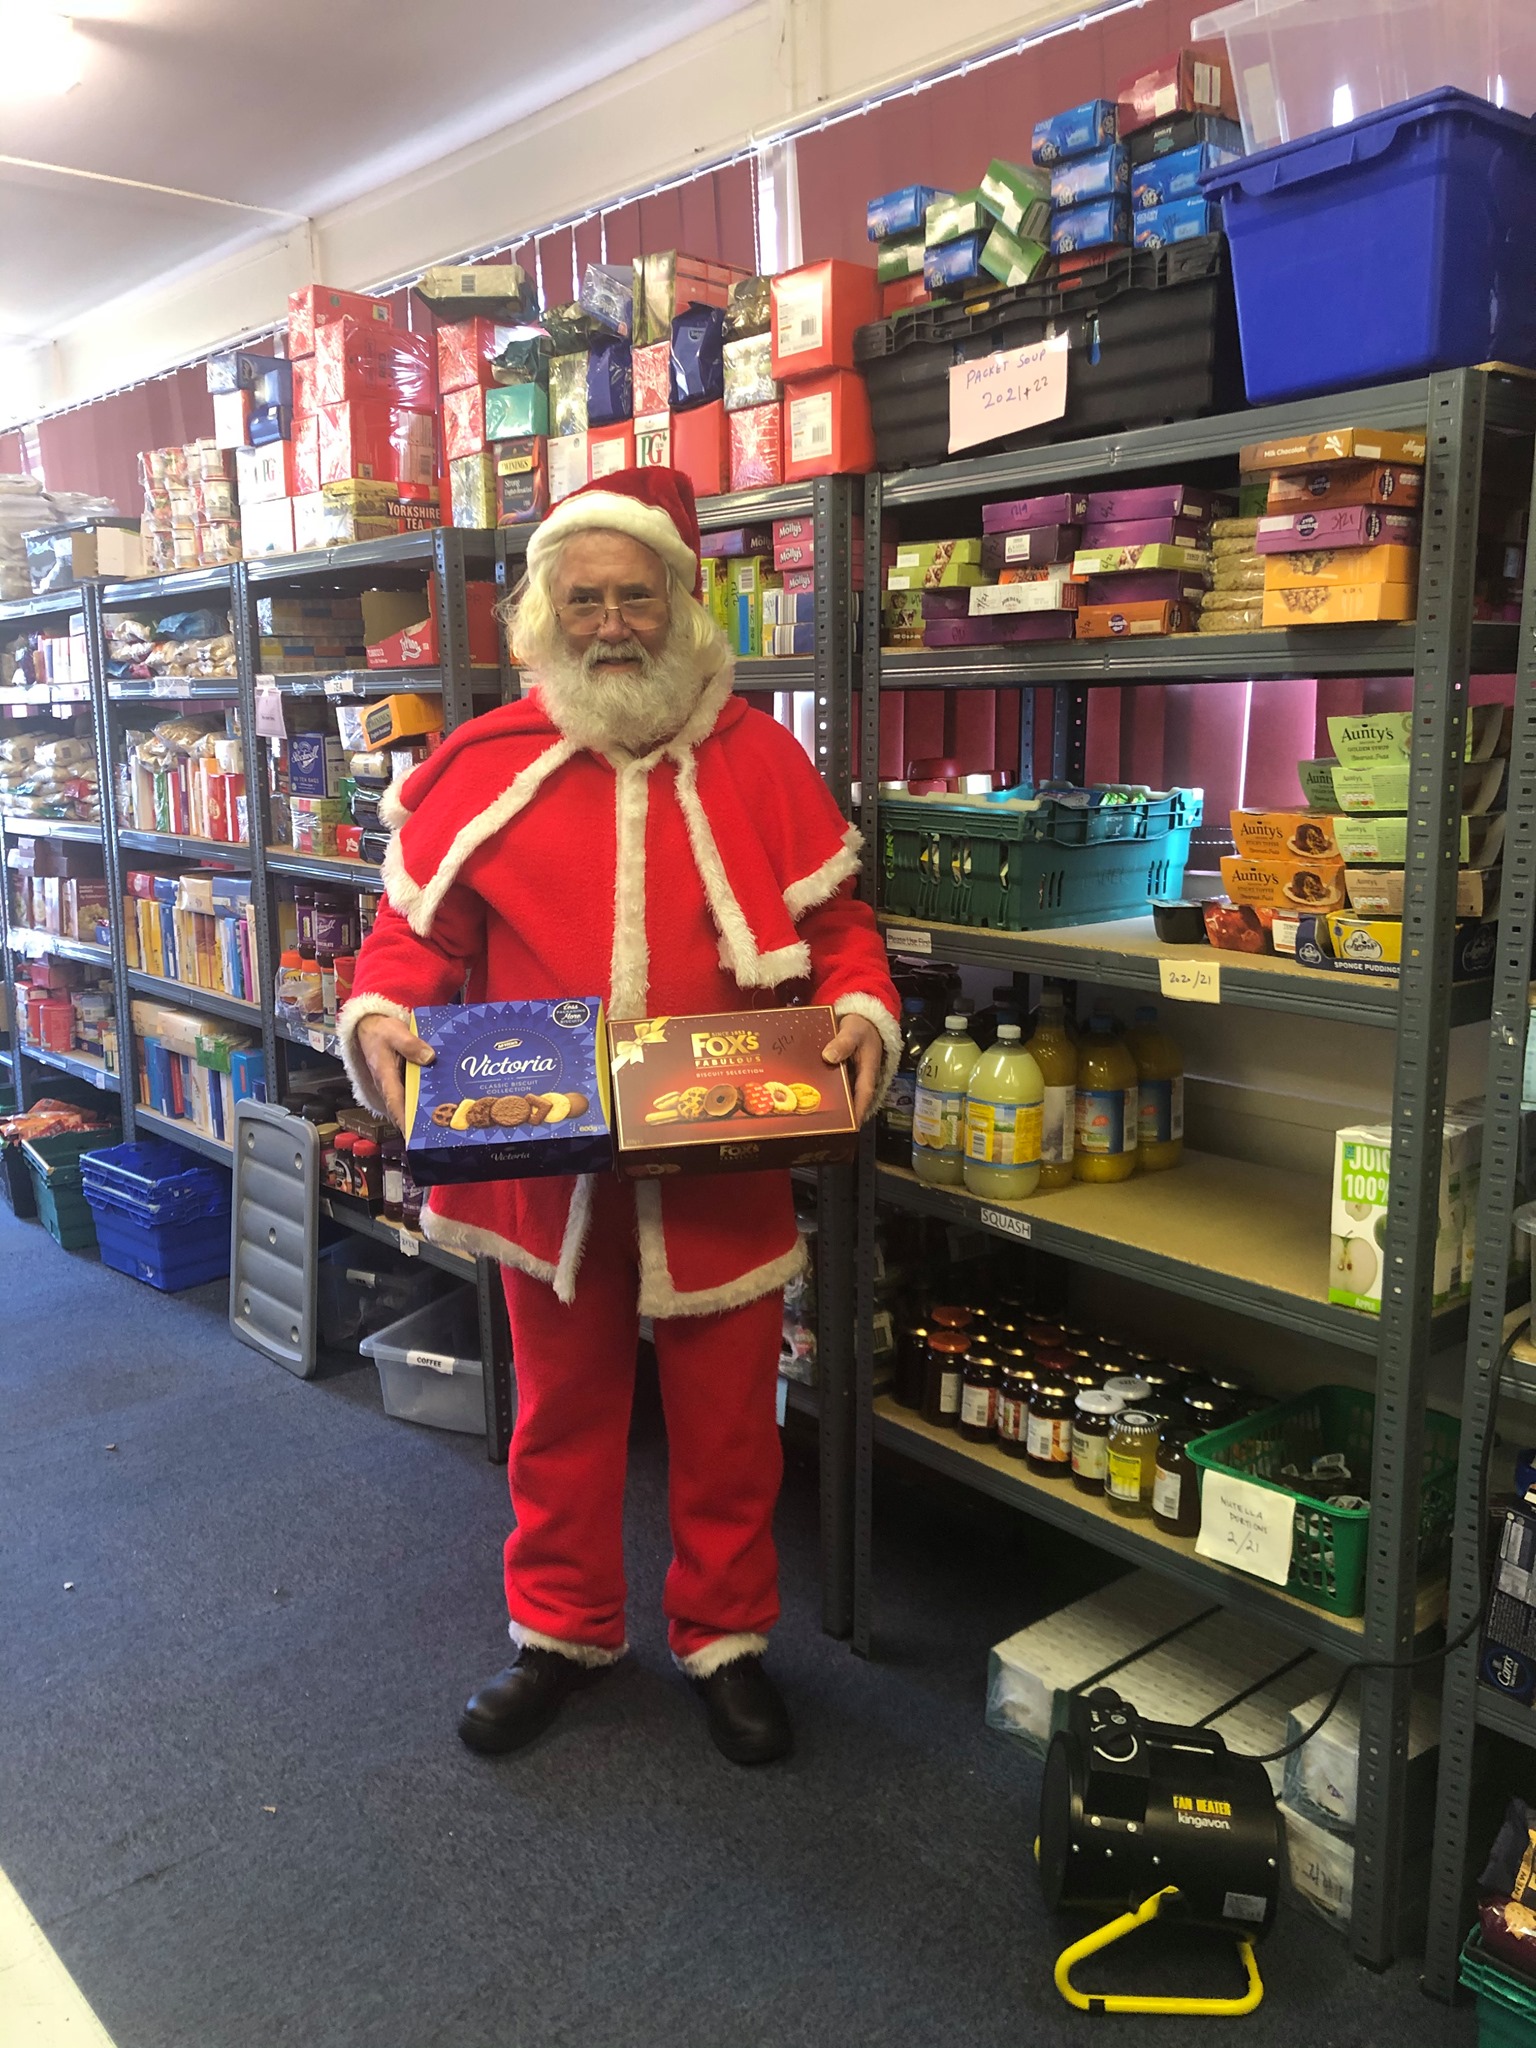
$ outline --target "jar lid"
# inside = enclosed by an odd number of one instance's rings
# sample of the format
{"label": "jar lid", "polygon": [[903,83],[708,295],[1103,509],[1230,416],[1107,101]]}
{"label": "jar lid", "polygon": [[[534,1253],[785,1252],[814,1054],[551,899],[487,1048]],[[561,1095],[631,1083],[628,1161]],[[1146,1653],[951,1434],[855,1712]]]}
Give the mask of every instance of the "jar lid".
{"label": "jar lid", "polygon": [[932,1333],[928,1339],[928,1348],[937,1353],[948,1356],[962,1356],[969,1350],[968,1338],[956,1331],[942,1329]]}
{"label": "jar lid", "polygon": [[1101,1389],[1087,1389],[1078,1393],[1075,1404],[1078,1410],[1086,1414],[1104,1416],[1117,1415],[1120,1411],[1117,1398]]}
{"label": "jar lid", "polygon": [[1109,1378],[1104,1384],[1104,1391],[1115,1394],[1125,1406],[1144,1400],[1152,1391],[1150,1383],[1139,1376],[1119,1375]]}
{"label": "jar lid", "polygon": [[1136,1435],[1154,1435],[1161,1427],[1161,1418],[1149,1412],[1127,1409],[1120,1412],[1116,1418],[1117,1427],[1121,1433]]}
{"label": "jar lid", "polygon": [[968,1366],[993,1371],[999,1370],[998,1361],[989,1350],[972,1346],[968,1350]]}
{"label": "jar lid", "polygon": [[929,1316],[930,1323],[951,1329],[962,1329],[968,1327],[972,1319],[972,1312],[967,1308],[954,1305],[935,1305],[930,1309]]}

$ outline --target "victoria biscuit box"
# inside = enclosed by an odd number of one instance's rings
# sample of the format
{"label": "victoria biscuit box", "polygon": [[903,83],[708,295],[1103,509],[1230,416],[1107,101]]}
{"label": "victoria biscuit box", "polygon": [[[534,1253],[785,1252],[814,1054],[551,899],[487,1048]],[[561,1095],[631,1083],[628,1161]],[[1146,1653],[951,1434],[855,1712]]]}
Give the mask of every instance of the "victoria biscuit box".
{"label": "victoria biscuit box", "polygon": [[855,1155],[857,1127],[844,1068],[826,1064],[821,1054],[839,1028],[829,1007],[809,1007],[616,1021],[609,1026],[620,1174],[636,1178],[847,1162]]}
{"label": "victoria biscuit box", "polygon": [[413,1011],[413,1028],[437,1055],[430,1065],[406,1067],[406,1153],[409,1172],[421,1185],[576,1174],[609,1169],[614,1159],[603,1002],[595,996],[554,1001],[521,1001],[428,1007]]}

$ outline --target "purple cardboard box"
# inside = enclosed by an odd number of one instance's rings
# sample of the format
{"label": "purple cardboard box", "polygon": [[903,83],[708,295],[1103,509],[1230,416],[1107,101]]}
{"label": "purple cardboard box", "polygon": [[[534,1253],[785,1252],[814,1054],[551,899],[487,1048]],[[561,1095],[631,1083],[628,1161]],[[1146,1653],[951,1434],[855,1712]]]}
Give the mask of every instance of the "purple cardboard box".
{"label": "purple cardboard box", "polygon": [[1206,490],[1175,483],[1097,492],[1089,496],[1085,518],[1088,524],[1134,520],[1188,517],[1205,522],[1218,514],[1224,502],[1218,495]]}
{"label": "purple cardboard box", "polygon": [[962,619],[925,621],[923,632],[924,646],[932,648],[963,647],[1013,644],[1022,642],[1067,640],[1074,637],[1075,614],[1070,611],[998,615]]}
{"label": "purple cardboard box", "polygon": [[1144,601],[1181,603],[1197,607],[1206,593],[1206,581],[1181,571],[1130,571],[1086,578],[1082,602],[1091,605],[1099,604],[1122,605]]}
{"label": "purple cardboard box", "polygon": [[987,533],[1003,533],[1056,524],[1080,524],[1091,501],[1086,494],[1059,493],[1020,500],[1002,501],[982,506],[983,531]]}
{"label": "purple cardboard box", "polygon": [[982,537],[982,568],[993,573],[1007,567],[1036,567],[1069,562],[1079,544],[1081,529],[1076,525],[1031,526],[1019,531],[985,533]]}
{"label": "purple cardboard box", "polygon": [[1255,550],[1260,553],[1280,553],[1383,544],[1418,546],[1420,538],[1420,519],[1418,514],[1384,511],[1372,506],[1336,506],[1290,515],[1260,516]]}
{"label": "purple cardboard box", "polygon": [[1158,544],[1199,545],[1205,537],[1205,526],[1198,518],[1153,518],[1087,522],[1082,529],[1082,547],[1086,549],[1103,547]]}
{"label": "purple cardboard box", "polygon": [[963,619],[969,617],[969,587],[949,588],[924,588],[919,594],[923,620]]}

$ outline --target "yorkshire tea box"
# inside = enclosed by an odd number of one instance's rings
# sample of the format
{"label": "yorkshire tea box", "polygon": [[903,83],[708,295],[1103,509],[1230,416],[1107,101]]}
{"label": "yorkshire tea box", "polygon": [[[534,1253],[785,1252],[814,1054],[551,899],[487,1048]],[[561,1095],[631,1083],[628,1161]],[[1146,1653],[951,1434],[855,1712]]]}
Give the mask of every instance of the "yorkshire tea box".
{"label": "yorkshire tea box", "polygon": [[830,1007],[809,1007],[616,1021],[610,1027],[614,1109],[621,1175],[644,1178],[848,1162],[856,1154],[857,1130],[845,1068],[826,1064],[821,1053],[839,1028]]}
{"label": "yorkshire tea box", "polygon": [[[1372,1313],[1380,1312],[1392,1143],[1390,1126],[1351,1126],[1337,1131],[1333,1183],[1332,1234],[1328,1301]],[[1470,1290],[1483,1123],[1479,1115],[1449,1109],[1445,1116],[1440,1160],[1438,1218],[1434,1260],[1433,1300],[1436,1307]]]}
{"label": "yorkshire tea box", "polygon": [[406,1142],[408,1171],[423,1185],[607,1171],[614,1160],[603,1001],[596,996],[555,1001],[522,1001],[427,1007],[413,1011],[412,1026],[437,1055],[431,1065],[406,1067]]}

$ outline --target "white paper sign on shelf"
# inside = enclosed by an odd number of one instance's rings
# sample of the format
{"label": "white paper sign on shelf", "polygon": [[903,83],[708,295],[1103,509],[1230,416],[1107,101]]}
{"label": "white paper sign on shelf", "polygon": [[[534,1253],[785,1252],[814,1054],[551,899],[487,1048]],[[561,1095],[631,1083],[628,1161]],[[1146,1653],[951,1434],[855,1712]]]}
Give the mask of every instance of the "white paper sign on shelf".
{"label": "white paper sign on shelf", "polygon": [[912,955],[931,955],[933,948],[933,935],[929,930],[897,929],[887,929],[886,936],[887,951]]}
{"label": "white paper sign on shelf", "polygon": [[327,676],[324,681],[324,693],[328,699],[350,698],[357,694],[356,678],[350,673]]}
{"label": "white paper sign on shelf", "polygon": [[399,1248],[404,1256],[411,1257],[419,1256],[420,1245],[411,1231],[402,1226],[398,1231]]}
{"label": "white paper sign on shelf", "polygon": [[1295,1504],[1291,1496],[1241,1478],[1206,1469],[1201,1485],[1201,1525],[1196,1547],[1199,1554],[1283,1587],[1289,1577],[1294,1529]]}
{"label": "white paper sign on shelf", "polygon": [[1062,418],[1066,412],[1069,336],[1059,335],[1025,347],[1005,350],[950,368],[950,454]]}
{"label": "white paper sign on shelf", "polygon": [[1178,959],[1160,958],[1159,963],[1160,990],[1165,999],[1216,1004],[1221,1003],[1220,962],[1215,959]]}
{"label": "white paper sign on shelf", "polygon": [[283,711],[282,696],[274,677],[270,675],[258,675],[255,679],[255,729],[258,735],[280,740],[287,738]]}

